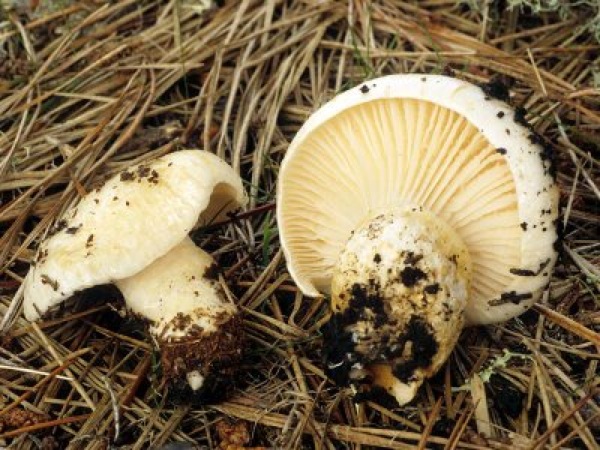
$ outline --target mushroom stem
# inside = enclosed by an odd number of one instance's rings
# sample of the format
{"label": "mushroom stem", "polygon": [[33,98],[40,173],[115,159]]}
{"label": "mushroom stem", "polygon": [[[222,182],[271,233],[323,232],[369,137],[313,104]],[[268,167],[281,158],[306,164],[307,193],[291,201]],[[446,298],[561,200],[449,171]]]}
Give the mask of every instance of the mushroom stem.
{"label": "mushroom stem", "polygon": [[464,323],[464,311],[467,301],[471,271],[470,257],[462,240],[447,224],[433,214],[414,207],[404,207],[378,215],[366,221],[354,231],[340,255],[333,272],[332,285],[332,306],[334,314],[329,333],[334,333],[326,351],[329,369],[338,381],[358,385],[374,384],[384,388],[402,405],[412,400],[423,380],[433,375],[448,357],[457,341]]}
{"label": "mushroom stem", "polygon": [[214,390],[217,383],[231,377],[241,355],[243,336],[240,317],[237,307],[228,300],[217,278],[216,266],[212,257],[194,244],[190,238],[185,238],[180,244],[135,275],[116,282],[124,297],[127,308],[148,323],[150,332],[161,353],[163,376],[175,390],[189,388],[194,392],[206,389]]}

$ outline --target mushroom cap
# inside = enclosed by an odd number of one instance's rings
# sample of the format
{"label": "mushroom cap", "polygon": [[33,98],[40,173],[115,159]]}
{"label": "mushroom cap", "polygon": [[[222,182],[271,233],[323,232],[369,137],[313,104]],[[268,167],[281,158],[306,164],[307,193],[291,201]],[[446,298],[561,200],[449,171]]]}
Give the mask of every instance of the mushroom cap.
{"label": "mushroom cap", "polygon": [[40,245],[36,259],[24,282],[24,312],[28,320],[36,320],[52,308],[76,292],[96,285],[112,283],[136,274],[184,240],[197,223],[203,225],[222,220],[228,212],[244,204],[246,199],[241,179],[231,167],[215,155],[204,151],[183,150],[134,166],[112,177],[101,187],[89,193],[59,221],[54,234]]}
{"label": "mushroom cap", "polygon": [[462,80],[444,76],[411,74],[387,76],[369,81],[337,96],[314,113],[301,128],[290,145],[279,170],[277,215],[280,237],[290,273],[301,290],[310,297],[329,293],[333,268],[351,233],[368,217],[391,208],[414,203],[439,217],[453,228],[468,248],[473,267],[470,297],[465,313],[467,324],[483,324],[503,321],[520,314],[535,302],[548,282],[556,256],[558,194],[551,158],[519,114],[503,101],[489,97],[482,88]]}

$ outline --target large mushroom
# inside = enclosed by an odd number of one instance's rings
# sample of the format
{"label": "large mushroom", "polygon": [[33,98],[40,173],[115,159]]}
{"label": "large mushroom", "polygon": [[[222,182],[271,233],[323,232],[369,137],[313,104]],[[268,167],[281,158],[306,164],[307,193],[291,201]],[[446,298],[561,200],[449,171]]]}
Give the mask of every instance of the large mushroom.
{"label": "large mushroom", "polygon": [[502,90],[481,87],[451,77],[413,74],[377,78],[342,93],[314,113],[297,133],[282,162],[278,181],[277,214],[281,241],[291,276],[306,296],[330,295],[333,314],[324,346],[328,371],[337,382],[366,387],[373,384],[384,388],[402,404],[411,400],[424,379],[433,375],[449,356],[464,325],[490,324],[507,320],[528,310],[548,284],[556,256],[558,197],[551,157],[518,113],[493,94]]}
{"label": "large mushroom", "polygon": [[200,396],[209,395],[221,381],[230,377],[241,356],[243,334],[238,309],[226,296],[218,280],[218,272],[211,256],[196,246],[187,235],[194,227],[222,221],[228,213],[246,203],[246,198],[241,180],[231,167],[215,155],[204,151],[184,150],[127,169],[109,179],[103,186],[89,193],[58,222],[52,235],[39,245],[37,257],[24,281],[24,314],[29,321],[37,320],[77,292],[94,286],[113,283],[121,290],[127,308],[148,323],[150,332],[160,351],[164,377],[174,391],[190,390]]}

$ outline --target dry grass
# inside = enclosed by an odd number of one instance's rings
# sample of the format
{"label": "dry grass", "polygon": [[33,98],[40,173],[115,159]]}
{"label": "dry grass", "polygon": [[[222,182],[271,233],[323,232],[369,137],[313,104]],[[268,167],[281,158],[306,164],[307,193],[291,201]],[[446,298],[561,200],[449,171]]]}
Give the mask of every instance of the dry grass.
{"label": "dry grass", "polygon": [[[30,18],[11,12],[0,24],[0,307],[2,342],[0,348],[1,444],[20,449],[50,448],[51,441],[72,449],[157,448],[169,441],[185,441],[212,448],[218,446],[215,423],[224,416],[248,422],[253,444],[285,448],[459,448],[478,449],[597,448],[600,434],[599,310],[600,92],[599,44],[572,19],[563,22],[554,14],[532,17],[525,11],[494,11],[495,2],[476,12],[449,0],[393,1],[227,1],[224,6],[202,13],[194,1],[127,0],[118,2],[70,2]],[[484,82],[495,76],[512,83],[513,104],[526,106],[530,123],[556,149],[562,198],[563,253],[547,295],[533,310],[507,324],[466,330],[447,366],[421,389],[418,399],[403,409],[375,403],[354,404],[348,391],[333,386],[321,371],[319,329],[326,317],[326,304],[301,297],[286,271],[272,211],[278,165],[294,133],[311,112],[341,90],[377,75],[406,72],[440,72],[449,69],[469,81]],[[109,293],[96,293],[93,305],[62,312],[57,318],[31,325],[19,315],[20,285],[37,244],[60,213],[101,180],[128,165],[184,147],[209,149],[227,159],[244,177],[252,200],[247,211],[230,223],[195,236],[221,262],[228,286],[245,308],[249,345],[240,383],[232,399],[220,404],[201,407],[170,406],[154,388],[158,382],[155,356],[143,330],[117,313]],[[2,419],[18,413],[28,416],[16,424]]]}

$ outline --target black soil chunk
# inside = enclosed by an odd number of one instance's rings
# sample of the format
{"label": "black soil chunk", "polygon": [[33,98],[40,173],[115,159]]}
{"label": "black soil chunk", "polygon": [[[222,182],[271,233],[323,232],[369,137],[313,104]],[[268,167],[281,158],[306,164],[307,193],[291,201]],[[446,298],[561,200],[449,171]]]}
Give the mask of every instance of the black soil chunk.
{"label": "black soil chunk", "polygon": [[556,155],[553,148],[549,143],[543,142],[542,145],[542,151],[540,155],[543,162],[548,163],[548,172],[554,181],[555,179],[556,181],[557,171]]}
{"label": "black soil chunk", "polygon": [[220,271],[218,266],[214,263],[213,263],[208,267],[207,267],[203,275],[203,277],[209,280],[218,280]]}
{"label": "black soil chunk", "polygon": [[512,274],[519,276],[527,277],[531,277],[536,276],[535,272],[529,269],[512,268],[508,271]]}
{"label": "black soil chunk", "polygon": [[480,86],[484,93],[489,97],[497,99],[505,102],[509,102],[510,98],[509,91],[508,87],[497,78],[492,78],[489,82]]}
{"label": "black soil chunk", "polygon": [[323,328],[323,357],[327,373],[338,385],[347,386],[350,382],[348,376],[353,364],[358,363],[372,362],[374,358],[382,355],[361,355],[356,351],[352,333],[348,330],[359,321],[372,321],[376,327],[382,327],[387,321],[387,314],[385,310],[383,300],[379,294],[378,286],[374,283],[370,286],[365,286],[359,283],[352,284],[351,297],[347,307],[343,312],[334,314],[331,319]]}
{"label": "black soil chunk", "polygon": [[349,375],[352,364],[356,363],[355,346],[352,340],[352,334],[345,330],[346,324],[346,318],[344,313],[336,313],[322,330],[323,334],[323,358],[325,365],[327,375],[338,385],[345,386],[349,385]]}
{"label": "black soil chunk", "polygon": [[525,118],[526,114],[526,110],[522,107],[517,107],[514,112],[514,120],[516,123],[528,128],[531,126],[529,124]]}
{"label": "black soil chunk", "polygon": [[407,266],[402,270],[400,274],[402,283],[408,287],[412,287],[416,285],[420,281],[426,278],[426,275],[421,269],[409,266]]}
{"label": "black soil chunk", "polygon": [[529,277],[532,276],[537,276],[542,273],[543,270],[547,267],[550,262],[550,258],[549,258],[544,261],[545,262],[540,263],[539,267],[536,271],[528,269],[512,268],[508,271],[512,274],[519,276]]}
{"label": "black soil chunk", "polygon": [[424,291],[428,294],[434,295],[438,293],[440,291],[440,287],[438,283],[434,283],[430,285],[429,285],[424,288]]}
{"label": "black soil chunk", "polygon": [[518,305],[521,301],[526,300],[532,298],[532,293],[522,293],[520,294],[515,291],[510,291],[501,294],[500,299],[490,301],[489,304],[495,306],[505,304],[511,302]]}
{"label": "black soil chunk", "polygon": [[408,324],[406,333],[401,337],[405,344],[410,341],[412,345],[411,357],[407,360],[399,363],[393,368],[393,374],[401,381],[405,383],[409,382],[416,369],[430,366],[433,358],[437,352],[439,347],[438,343],[435,338],[431,326],[417,316],[412,316]]}
{"label": "black soil chunk", "polygon": [[373,292],[366,287],[358,283],[354,283],[352,287],[350,305],[349,309],[359,310],[364,309],[368,309],[377,314],[385,314],[383,298],[376,292],[378,291],[377,286],[374,286]]}

